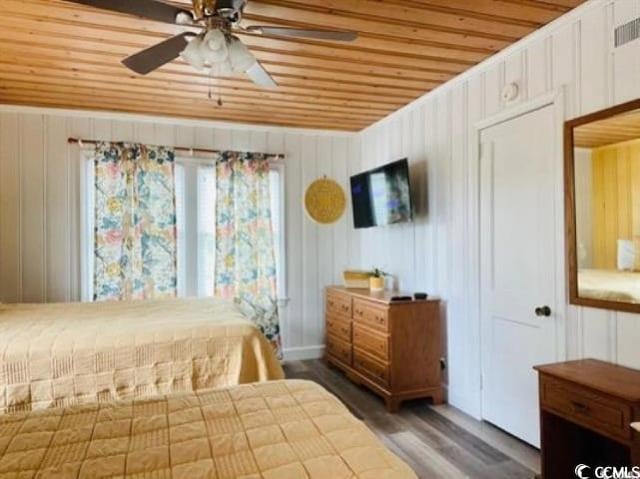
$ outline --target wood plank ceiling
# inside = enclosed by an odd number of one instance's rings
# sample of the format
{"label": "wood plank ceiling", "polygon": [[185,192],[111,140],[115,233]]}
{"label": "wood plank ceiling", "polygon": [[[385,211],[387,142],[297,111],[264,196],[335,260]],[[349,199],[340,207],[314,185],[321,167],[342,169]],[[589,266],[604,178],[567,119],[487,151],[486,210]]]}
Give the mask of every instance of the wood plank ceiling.
{"label": "wood plank ceiling", "polygon": [[[361,34],[357,42],[345,43],[271,37],[245,34],[240,35],[281,86],[275,90],[260,90],[244,76],[212,80],[178,60],[145,77],[135,75],[119,63],[123,58],[186,29],[94,9],[59,0],[0,0],[0,103],[111,111],[288,126],[357,131],[417,98],[580,4],[584,0],[249,0],[243,25],[261,24],[354,30]],[[222,108],[207,97],[211,85],[224,102]],[[173,3],[189,5],[190,0],[180,0]]]}
{"label": "wood plank ceiling", "polygon": [[574,130],[574,143],[575,147],[592,148],[600,147],[618,143],[640,139],[640,110],[635,110],[630,112],[602,120],[578,126]]}

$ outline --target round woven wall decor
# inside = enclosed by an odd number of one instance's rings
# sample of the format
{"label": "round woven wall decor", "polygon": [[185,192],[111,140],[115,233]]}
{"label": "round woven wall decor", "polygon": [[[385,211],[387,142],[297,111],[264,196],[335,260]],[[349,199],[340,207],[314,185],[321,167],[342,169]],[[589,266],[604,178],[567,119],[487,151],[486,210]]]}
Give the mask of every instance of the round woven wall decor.
{"label": "round woven wall decor", "polygon": [[346,206],[346,199],[345,194],[341,186],[336,181],[325,178],[317,180],[310,184],[306,191],[304,201],[306,211],[310,218],[321,224],[330,224],[334,223],[340,219],[344,213]]}

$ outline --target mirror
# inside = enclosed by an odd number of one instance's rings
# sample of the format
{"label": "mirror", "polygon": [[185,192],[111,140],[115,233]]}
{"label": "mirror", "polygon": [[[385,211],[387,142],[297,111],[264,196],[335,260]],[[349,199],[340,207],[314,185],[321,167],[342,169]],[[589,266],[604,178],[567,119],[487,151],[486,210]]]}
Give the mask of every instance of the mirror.
{"label": "mirror", "polygon": [[572,304],[618,310],[640,312],[640,100],[631,102],[569,121],[565,125],[565,171],[568,271],[570,298]]}

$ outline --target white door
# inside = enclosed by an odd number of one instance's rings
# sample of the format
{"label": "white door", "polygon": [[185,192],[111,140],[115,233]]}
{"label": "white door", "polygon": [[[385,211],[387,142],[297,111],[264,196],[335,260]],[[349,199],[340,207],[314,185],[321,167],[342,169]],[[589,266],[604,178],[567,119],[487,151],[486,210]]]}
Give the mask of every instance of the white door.
{"label": "white door", "polygon": [[482,413],[484,419],[533,445],[539,446],[539,423],[537,378],[532,366],[555,361],[556,356],[556,335],[554,310],[555,272],[554,242],[555,238],[554,199],[555,183],[554,172],[556,128],[553,106],[548,106],[482,130],[480,159],[481,177],[481,307],[482,329]]}

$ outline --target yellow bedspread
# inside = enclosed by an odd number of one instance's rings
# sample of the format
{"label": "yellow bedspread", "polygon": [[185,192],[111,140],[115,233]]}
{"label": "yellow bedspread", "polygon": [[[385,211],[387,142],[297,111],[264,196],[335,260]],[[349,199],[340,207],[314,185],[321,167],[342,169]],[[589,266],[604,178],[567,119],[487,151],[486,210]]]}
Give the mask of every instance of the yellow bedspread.
{"label": "yellow bedspread", "polygon": [[109,404],[93,404],[0,417],[0,475],[8,477],[79,478],[119,477],[191,479],[209,478],[280,479],[402,479],[417,478],[411,469],[386,449],[366,426],[350,414],[337,399],[315,383],[292,380],[253,384],[145,400],[128,401]]}
{"label": "yellow bedspread", "polygon": [[253,324],[245,320],[232,302],[215,299],[193,299],[134,302],[52,304],[46,305],[0,305],[0,413],[65,406],[88,402],[135,398],[284,378],[279,362],[266,339]]}
{"label": "yellow bedspread", "polygon": [[603,270],[581,269],[578,273],[578,291],[579,297],[612,301],[640,303],[640,273],[615,270]]}

